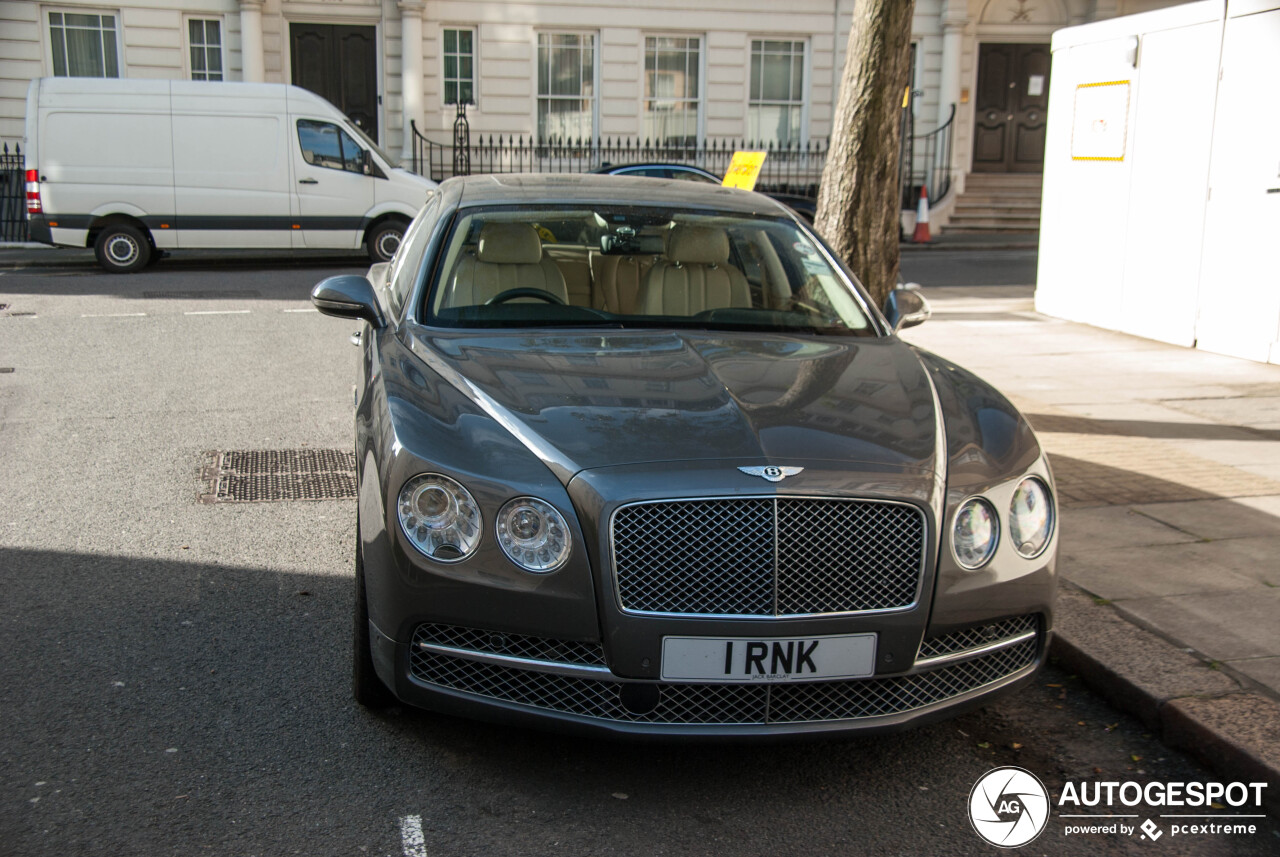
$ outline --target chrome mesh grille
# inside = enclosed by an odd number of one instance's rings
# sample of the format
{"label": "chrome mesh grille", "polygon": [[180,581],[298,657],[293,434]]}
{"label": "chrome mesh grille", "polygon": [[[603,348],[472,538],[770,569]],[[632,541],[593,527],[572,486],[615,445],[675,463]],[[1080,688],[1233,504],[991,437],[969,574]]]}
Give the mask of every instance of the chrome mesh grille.
{"label": "chrome mesh grille", "polygon": [[995,642],[1012,638],[1024,633],[1037,630],[1037,617],[1033,615],[1024,615],[981,626],[965,629],[922,641],[917,658],[919,660],[953,654],[989,645]]}
{"label": "chrome mesh grille", "polygon": [[624,507],[615,512],[612,529],[612,546],[619,597],[624,610],[640,613],[708,615],[788,616],[907,608],[916,601],[925,550],[925,516],[916,507],[895,503],[802,498],[732,498],[643,503]]}
{"label": "chrome mesh grille", "polygon": [[609,721],[678,725],[757,725],[852,720],[907,712],[944,701],[1011,677],[1035,662],[1038,642],[1033,638],[1016,645],[914,675],[843,681],[784,684],[660,684],[659,702],[652,711],[640,714],[627,710],[621,699],[622,682],[552,674],[462,658],[414,648],[410,658],[411,675],[419,682],[487,698],[543,710]]}
{"label": "chrome mesh grille", "polygon": [[420,643],[428,643],[453,648],[520,658],[581,665],[602,666],[606,663],[601,644],[570,641],[474,629],[456,626],[436,624],[423,624],[416,629],[413,640],[414,648]]}

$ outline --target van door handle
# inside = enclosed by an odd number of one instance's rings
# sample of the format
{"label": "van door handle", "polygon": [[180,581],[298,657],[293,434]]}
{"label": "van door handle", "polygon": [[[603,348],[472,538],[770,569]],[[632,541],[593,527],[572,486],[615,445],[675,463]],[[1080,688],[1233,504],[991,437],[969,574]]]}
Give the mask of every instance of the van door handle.
{"label": "van door handle", "polygon": [[298,184],[318,184],[318,180],[311,178],[306,178],[299,180]]}

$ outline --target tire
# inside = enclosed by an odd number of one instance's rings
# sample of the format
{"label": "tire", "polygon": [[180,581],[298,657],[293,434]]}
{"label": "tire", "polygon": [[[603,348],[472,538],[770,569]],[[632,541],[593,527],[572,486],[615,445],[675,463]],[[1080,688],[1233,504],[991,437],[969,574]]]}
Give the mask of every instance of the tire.
{"label": "tire", "polygon": [[363,707],[374,710],[387,708],[396,702],[394,696],[377,675],[372,659],[368,612],[364,581],[364,570],[359,537],[359,528],[357,525],[357,536],[355,568],[355,599],[353,637],[352,690],[355,701]]}
{"label": "tire", "polygon": [[141,229],[126,223],[112,223],[104,227],[99,233],[94,243],[95,255],[100,265],[109,273],[129,273],[139,270],[147,265],[152,256],[152,251],[149,239]]}
{"label": "tire", "polygon": [[373,228],[367,236],[366,245],[368,255],[374,263],[388,262],[392,259],[402,240],[407,226],[403,221],[395,220],[388,220]]}

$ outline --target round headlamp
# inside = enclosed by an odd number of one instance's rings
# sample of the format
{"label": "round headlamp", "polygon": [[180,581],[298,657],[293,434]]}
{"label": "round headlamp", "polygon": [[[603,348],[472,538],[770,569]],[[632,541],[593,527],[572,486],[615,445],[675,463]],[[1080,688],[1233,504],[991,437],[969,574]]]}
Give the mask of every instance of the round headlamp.
{"label": "round headlamp", "polygon": [[975,570],[985,565],[994,555],[998,543],[999,527],[995,511],[985,499],[971,498],[962,505],[955,518],[952,534],[952,546],[957,561],[964,569]]}
{"label": "round headlamp", "polygon": [[1055,517],[1051,495],[1044,483],[1036,477],[1027,477],[1015,489],[1010,505],[1009,524],[1010,537],[1015,548],[1022,557],[1030,559],[1040,555],[1049,543],[1053,530]]}
{"label": "round headlamp", "polygon": [[478,507],[470,493],[456,481],[440,474],[422,474],[409,479],[401,489],[397,505],[399,520],[403,531],[412,544],[425,555],[439,562],[457,562],[469,556],[477,547],[481,531],[481,517]]}
{"label": "round headlamp", "polygon": [[533,497],[520,497],[507,502],[498,513],[496,525],[497,539],[504,552],[516,565],[529,572],[544,573],[560,568],[569,557],[571,546],[571,536],[563,516],[549,504]]}

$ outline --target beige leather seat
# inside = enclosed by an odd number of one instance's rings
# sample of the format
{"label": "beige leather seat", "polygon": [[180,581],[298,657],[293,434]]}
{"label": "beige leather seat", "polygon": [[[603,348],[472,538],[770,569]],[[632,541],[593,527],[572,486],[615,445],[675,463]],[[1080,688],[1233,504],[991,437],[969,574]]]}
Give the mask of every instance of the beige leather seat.
{"label": "beige leather seat", "polygon": [[590,257],[592,279],[595,286],[592,304],[595,308],[618,314],[633,314],[638,312],[637,305],[640,290],[645,276],[658,258],[651,255],[608,255],[592,250]]}
{"label": "beige leather seat", "polygon": [[[541,241],[535,228],[526,223],[486,223],[481,229],[475,253],[467,252],[458,262],[450,279],[447,297],[443,304],[445,308],[483,304],[502,292],[516,288],[534,288],[546,291],[568,304],[568,292],[564,278],[555,262],[543,256]],[[530,298],[515,298],[520,301],[535,300]]]}
{"label": "beige leather seat", "polygon": [[654,264],[644,278],[637,301],[638,313],[658,315],[691,316],[708,309],[731,308],[748,308],[752,305],[749,285],[741,271],[727,263],[730,249],[728,236],[724,229],[678,224],[670,231],[665,257]]}

